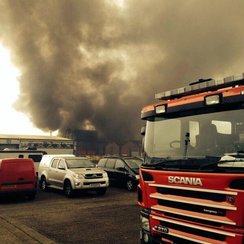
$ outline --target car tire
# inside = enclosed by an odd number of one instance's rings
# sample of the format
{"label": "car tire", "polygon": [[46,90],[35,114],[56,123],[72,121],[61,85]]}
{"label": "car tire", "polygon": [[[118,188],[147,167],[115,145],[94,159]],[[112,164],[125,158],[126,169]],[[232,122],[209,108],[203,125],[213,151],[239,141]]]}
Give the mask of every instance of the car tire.
{"label": "car tire", "polygon": [[40,181],[40,185],[39,185],[41,190],[44,191],[42,192],[48,191],[47,181],[46,180],[45,176],[42,176]]}
{"label": "car tire", "polygon": [[74,193],[74,191],[72,187],[71,182],[68,180],[67,179],[64,183],[64,193],[67,198],[69,198],[73,197]]}
{"label": "car tire", "polygon": [[105,195],[105,194],[107,190],[107,188],[98,188],[100,189],[96,189],[96,194],[99,195]]}
{"label": "car tire", "polygon": [[126,182],[126,189],[129,191],[133,191],[135,189],[135,185],[134,181],[130,178],[128,178]]}

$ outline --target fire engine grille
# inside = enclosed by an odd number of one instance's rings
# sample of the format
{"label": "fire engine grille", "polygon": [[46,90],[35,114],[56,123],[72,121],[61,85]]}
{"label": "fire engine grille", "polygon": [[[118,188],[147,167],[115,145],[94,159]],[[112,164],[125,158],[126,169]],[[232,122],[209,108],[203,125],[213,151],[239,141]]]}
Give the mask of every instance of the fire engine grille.
{"label": "fire engine grille", "polygon": [[[154,204],[150,207],[153,210],[152,215],[158,215],[167,218],[199,225],[200,224],[205,225],[203,226],[221,227],[225,225],[235,226],[237,224],[234,221],[228,218],[228,213],[237,210],[236,206],[232,203],[228,201],[228,197],[233,197],[237,195],[237,192],[231,191],[222,191],[199,188],[194,188],[182,186],[172,186],[150,183],[149,184],[153,193],[150,194],[150,198]],[[198,230],[201,234],[195,234],[196,230],[192,231],[187,227],[182,231],[194,235],[205,236],[207,237],[211,236],[215,239],[221,241],[225,239],[223,235],[209,235],[209,233]],[[169,225],[164,223],[162,224],[168,228],[172,228],[177,231],[183,228],[180,224]]]}
{"label": "fire engine grille", "polygon": [[181,196],[185,197],[189,197],[199,199],[203,199],[210,200],[218,202],[223,202],[226,200],[226,196],[223,194],[219,194],[208,192],[201,192],[189,190],[173,189],[161,187],[158,187],[157,190],[158,193],[165,194]]}
{"label": "fire engine grille", "polygon": [[85,179],[94,179],[103,178],[103,174],[101,173],[94,173],[92,174],[85,174]]}
{"label": "fire engine grille", "polygon": [[171,229],[187,233],[198,236],[209,238],[214,240],[225,241],[225,236],[220,234],[204,230],[196,229],[187,226],[183,226],[179,224],[171,223],[163,221],[160,221],[160,225],[161,225],[170,229]]}
{"label": "fire engine grille", "polygon": [[209,227],[199,226],[198,224],[194,224],[180,221],[163,217],[156,216],[152,216],[153,227],[153,231],[163,239],[171,240],[175,243],[188,244],[199,243],[203,244],[209,243],[207,244],[214,243],[219,244],[224,243],[229,238],[235,238],[236,235],[233,233],[219,229],[220,230]]}
{"label": "fire engine grille", "polygon": [[211,213],[211,215],[224,216],[226,215],[226,210],[222,209],[215,208],[211,207],[208,207],[191,204],[184,203],[178,202],[173,202],[159,199],[158,202],[158,204],[162,206],[166,206],[171,207],[177,209],[188,210],[193,212],[204,213]]}

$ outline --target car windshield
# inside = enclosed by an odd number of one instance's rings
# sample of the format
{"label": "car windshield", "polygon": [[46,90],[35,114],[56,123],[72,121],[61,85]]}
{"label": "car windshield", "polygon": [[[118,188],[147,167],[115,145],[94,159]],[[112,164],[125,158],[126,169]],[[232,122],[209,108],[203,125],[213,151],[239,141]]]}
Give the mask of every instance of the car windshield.
{"label": "car windshield", "polygon": [[66,159],[67,168],[69,169],[80,168],[94,168],[95,166],[95,164],[91,161],[89,159],[79,158],[69,158],[71,159]]}
{"label": "car windshield", "polygon": [[130,166],[130,168],[134,169],[138,169],[142,163],[142,160],[138,158],[128,158],[130,159],[125,159],[126,163]]}
{"label": "car windshield", "polygon": [[[237,110],[235,111],[228,111],[197,115],[175,118],[167,118],[157,117],[152,121],[147,121],[145,138],[144,139],[144,149],[146,157],[145,164],[151,164],[159,162],[171,161],[177,164],[176,160],[185,160],[191,158],[200,159],[213,158],[217,161],[221,159],[224,155],[228,155],[238,153],[243,153],[244,149],[244,117],[243,110]],[[191,162],[190,164],[198,162],[196,160]]]}

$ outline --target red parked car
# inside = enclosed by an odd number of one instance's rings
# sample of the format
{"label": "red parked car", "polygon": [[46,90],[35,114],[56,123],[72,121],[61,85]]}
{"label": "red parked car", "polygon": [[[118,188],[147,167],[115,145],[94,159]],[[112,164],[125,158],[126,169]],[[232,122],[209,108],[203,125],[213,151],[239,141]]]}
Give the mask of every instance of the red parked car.
{"label": "red parked car", "polygon": [[0,159],[0,195],[22,195],[28,197],[32,201],[35,197],[37,189],[37,179],[35,171],[34,162],[32,159],[22,158],[10,158],[6,159]]}

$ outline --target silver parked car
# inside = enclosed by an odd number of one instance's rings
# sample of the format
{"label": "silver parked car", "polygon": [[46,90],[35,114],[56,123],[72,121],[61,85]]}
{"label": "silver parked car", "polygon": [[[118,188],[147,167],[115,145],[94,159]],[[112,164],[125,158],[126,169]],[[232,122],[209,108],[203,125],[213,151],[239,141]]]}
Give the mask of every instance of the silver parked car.
{"label": "silver parked car", "polygon": [[107,189],[109,185],[109,181],[107,173],[103,170],[95,167],[95,165],[92,161],[85,157],[76,157],[73,155],[44,155],[40,163],[38,171],[38,175],[39,185],[42,191],[45,191],[49,188],[53,188],[63,190],[65,195],[68,197],[72,197],[75,191],[80,190],[91,190],[95,191],[99,195],[105,194]]}

